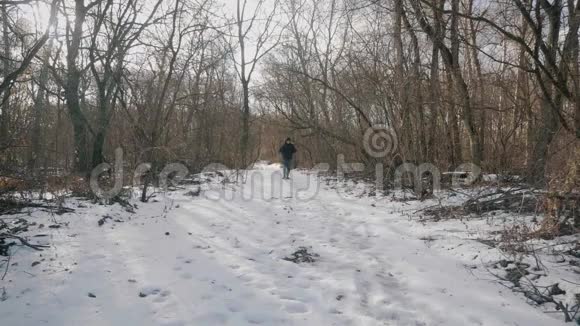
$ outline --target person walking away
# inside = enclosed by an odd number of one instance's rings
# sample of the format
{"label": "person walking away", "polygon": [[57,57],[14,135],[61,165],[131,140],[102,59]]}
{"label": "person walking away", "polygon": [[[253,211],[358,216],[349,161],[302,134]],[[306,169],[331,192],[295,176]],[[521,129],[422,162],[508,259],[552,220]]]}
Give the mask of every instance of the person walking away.
{"label": "person walking away", "polygon": [[287,138],[284,143],[281,147],[279,151],[282,156],[283,162],[283,175],[284,173],[283,179],[289,179],[289,174],[292,167],[292,164],[293,156],[297,151],[296,147],[292,144],[291,138]]}

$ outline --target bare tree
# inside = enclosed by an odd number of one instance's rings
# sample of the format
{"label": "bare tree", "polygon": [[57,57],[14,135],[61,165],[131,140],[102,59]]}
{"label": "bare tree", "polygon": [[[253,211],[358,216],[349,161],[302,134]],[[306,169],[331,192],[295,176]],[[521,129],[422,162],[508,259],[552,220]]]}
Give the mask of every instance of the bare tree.
{"label": "bare tree", "polygon": [[[92,30],[91,41],[89,49],[89,65],[97,90],[98,118],[96,122],[92,156],[92,168],[105,161],[103,151],[105,138],[116,103],[117,95],[119,91],[118,85],[122,80],[122,75],[126,66],[126,56],[135,45],[145,29],[155,22],[156,14],[163,0],[156,1],[149,15],[137,7],[137,0],[132,0],[122,3],[116,4],[111,0],[96,7],[94,25]],[[147,15],[145,21],[138,21],[141,15]]]}
{"label": "bare tree", "polygon": [[[237,7],[235,20],[236,26],[236,33],[239,58],[233,60],[236,62],[235,68],[242,86],[242,108],[240,148],[240,164],[243,168],[248,164],[250,136],[250,83],[255,72],[258,62],[266,55],[276,47],[279,42],[281,33],[280,26],[275,19],[276,12],[279,2],[275,1],[272,9],[265,13],[266,0],[259,0],[252,13],[248,13],[249,8],[247,0],[237,0]],[[232,55],[237,51],[232,48]]]}
{"label": "bare tree", "polygon": [[[37,54],[43,47],[50,37],[50,32],[56,20],[57,14],[57,7],[59,0],[53,0],[50,9],[50,13],[47,27],[37,40],[34,41],[30,47],[26,49],[20,61],[16,66],[10,52],[11,43],[9,34],[9,30],[15,29],[10,24],[8,14],[8,6],[26,4],[29,2],[9,1],[0,3],[0,7],[2,23],[3,55],[2,54],[3,72],[3,80],[0,84],[0,104],[1,108],[0,121],[0,138],[6,142],[8,133],[7,126],[9,117],[11,112],[10,101],[11,90],[14,86],[18,79],[28,68]],[[13,146],[8,142],[3,144],[0,142],[0,150]]]}
{"label": "bare tree", "polygon": [[[472,162],[477,165],[481,165],[482,159],[482,149],[474,119],[470,94],[459,64],[459,46],[458,23],[458,0],[452,0],[451,7],[451,46],[446,45],[443,40],[438,36],[433,28],[432,24],[429,23],[419,0],[411,0],[411,4],[420,26],[439,49],[444,63],[450,71],[454,85],[454,89],[458,96],[461,104],[463,121],[469,137],[471,158]],[[440,15],[434,15],[433,19],[440,19]]]}

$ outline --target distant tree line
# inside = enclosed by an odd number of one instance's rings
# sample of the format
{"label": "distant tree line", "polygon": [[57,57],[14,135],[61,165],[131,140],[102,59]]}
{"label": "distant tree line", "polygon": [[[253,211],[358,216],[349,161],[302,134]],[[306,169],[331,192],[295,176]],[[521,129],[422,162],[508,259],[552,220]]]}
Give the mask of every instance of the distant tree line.
{"label": "distant tree line", "polygon": [[398,150],[381,159],[390,170],[404,162],[431,163],[446,171],[470,161],[488,172],[525,176],[530,183],[544,188],[554,179],[570,178],[570,171],[577,167],[580,148],[580,80],[579,53],[580,1],[548,0],[477,1],[469,0],[340,0],[236,1],[233,15],[226,15],[220,2],[213,0],[34,0],[26,1],[0,1],[0,175],[40,180],[50,175],[73,174],[84,176],[101,163],[112,161],[115,148],[122,147],[128,167],[149,161],[153,176],[167,162],[182,162],[194,172],[215,161],[239,169],[259,158],[276,159],[278,145],[288,134],[296,138],[300,163],[335,162],[338,153],[363,162],[377,161],[363,150],[363,134],[374,125],[388,126],[398,139]]}

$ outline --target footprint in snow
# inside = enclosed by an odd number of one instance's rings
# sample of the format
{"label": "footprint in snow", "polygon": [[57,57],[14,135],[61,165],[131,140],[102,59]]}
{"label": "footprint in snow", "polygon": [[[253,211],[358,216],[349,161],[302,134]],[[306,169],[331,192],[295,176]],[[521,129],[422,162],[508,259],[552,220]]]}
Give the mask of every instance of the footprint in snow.
{"label": "footprint in snow", "polygon": [[243,310],[243,305],[239,302],[231,301],[233,302],[230,302],[226,303],[226,306],[229,312],[235,313],[239,312]]}
{"label": "footprint in snow", "polygon": [[202,294],[204,295],[200,296],[200,299],[204,301],[208,301],[213,299],[213,296],[210,294]]}
{"label": "footprint in snow", "polygon": [[161,303],[165,302],[165,299],[167,298],[163,297],[155,297],[153,300],[153,302],[157,303]]}
{"label": "footprint in snow", "polygon": [[139,297],[145,298],[146,297],[155,297],[153,301],[156,302],[164,302],[167,297],[171,295],[171,291],[167,290],[161,290],[163,289],[156,287],[150,286],[148,287],[143,287],[139,292]]}
{"label": "footprint in snow", "polygon": [[148,286],[141,288],[139,292],[139,296],[142,297],[152,296],[160,294],[162,290],[161,288],[152,286]]}
{"label": "footprint in snow", "polygon": [[210,249],[210,246],[208,245],[205,246],[201,245],[197,245],[193,247],[196,249],[205,250],[206,250]]}
{"label": "footprint in snow", "polygon": [[284,307],[287,312],[291,314],[303,314],[309,312],[308,307],[304,304],[300,302],[296,301],[294,302],[286,303]]}
{"label": "footprint in snow", "polygon": [[271,285],[270,285],[266,283],[257,283],[253,285],[255,286],[254,287],[258,289],[265,290],[271,288]]}
{"label": "footprint in snow", "polygon": [[251,313],[245,315],[245,318],[248,323],[255,324],[262,324],[270,320],[269,319],[268,317],[258,313]]}
{"label": "footprint in snow", "polygon": [[226,324],[228,320],[228,316],[223,313],[211,312],[209,313],[201,314],[194,318],[194,325],[221,325]]}
{"label": "footprint in snow", "polygon": [[332,314],[340,315],[344,313],[343,312],[335,308],[332,308],[328,311]]}
{"label": "footprint in snow", "polygon": [[182,273],[180,276],[182,279],[189,280],[193,278],[192,274],[190,273]]}
{"label": "footprint in snow", "polygon": [[178,320],[175,320],[171,321],[163,322],[159,325],[166,326],[186,326],[187,324],[186,322]]}
{"label": "footprint in snow", "polygon": [[303,281],[297,281],[295,285],[300,288],[305,289],[309,289],[311,286],[309,282]]}
{"label": "footprint in snow", "polygon": [[241,280],[241,281],[245,283],[249,283],[253,281],[255,279],[250,275],[244,274],[237,277]]}
{"label": "footprint in snow", "polygon": [[310,275],[306,277],[308,278],[307,279],[311,281],[318,281],[322,280],[322,278],[318,276],[314,275]]}

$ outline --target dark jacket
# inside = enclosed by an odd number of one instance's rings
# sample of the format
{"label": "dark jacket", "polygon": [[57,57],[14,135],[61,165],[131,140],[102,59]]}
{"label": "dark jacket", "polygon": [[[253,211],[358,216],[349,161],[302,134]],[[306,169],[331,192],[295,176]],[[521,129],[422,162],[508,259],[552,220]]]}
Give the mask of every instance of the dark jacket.
{"label": "dark jacket", "polygon": [[297,151],[295,146],[293,144],[289,143],[285,143],[280,149],[279,152],[281,153],[284,160],[291,160],[293,156],[293,154]]}

